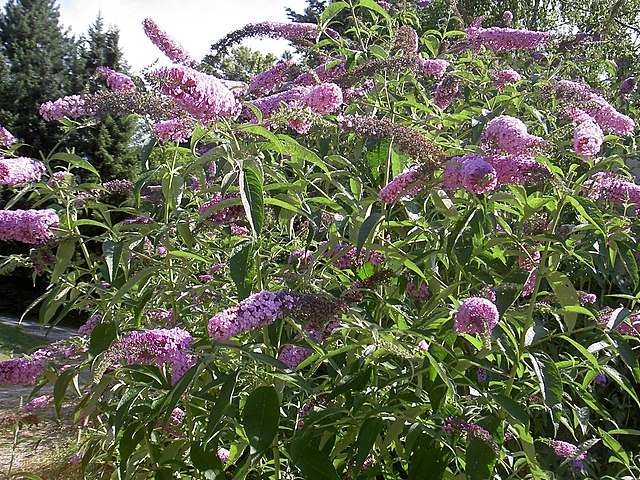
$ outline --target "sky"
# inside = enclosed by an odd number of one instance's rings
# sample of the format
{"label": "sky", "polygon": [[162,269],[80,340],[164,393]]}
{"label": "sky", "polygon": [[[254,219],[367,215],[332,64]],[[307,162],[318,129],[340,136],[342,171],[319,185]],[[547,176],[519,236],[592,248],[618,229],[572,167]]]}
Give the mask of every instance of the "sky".
{"label": "sky", "polygon": [[[93,23],[100,11],[104,19],[105,26],[117,26],[120,31],[120,44],[127,62],[131,65],[133,73],[138,73],[145,67],[159,60],[158,65],[164,65],[170,63],[164,56],[146,37],[142,28],[142,19],[149,17],[181,44],[195,59],[200,59],[208,52],[211,45],[228,33],[249,23],[264,21],[287,21],[285,7],[301,13],[306,5],[305,0],[102,0],[59,0],[60,22],[78,37],[87,31],[88,26]],[[287,49],[292,50],[287,42],[268,39],[260,40],[246,40],[243,44],[255,49],[279,55]]]}

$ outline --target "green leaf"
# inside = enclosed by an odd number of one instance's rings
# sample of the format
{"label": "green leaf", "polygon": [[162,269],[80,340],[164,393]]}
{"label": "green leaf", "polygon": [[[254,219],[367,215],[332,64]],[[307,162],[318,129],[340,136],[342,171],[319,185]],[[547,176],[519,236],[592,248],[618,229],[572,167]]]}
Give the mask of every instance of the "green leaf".
{"label": "green leaf", "polygon": [[75,251],[75,240],[65,240],[59,244],[56,253],[55,265],[51,277],[50,284],[55,284],[66,269],[70,263]]}
{"label": "green leaf", "polygon": [[280,413],[279,412],[279,401],[277,393],[274,387],[270,386],[264,386],[258,388],[251,393],[246,401],[243,411],[242,423],[252,449],[253,453],[260,455],[271,445],[276,436],[278,430]]}
{"label": "green leaf", "polygon": [[82,169],[89,171],[94,174],[99,178],[100,176],[97,170],[87,161],[77,155],[73,154],[65,153],[55,153],[51,158],[51,160],[59,160],[68,162],[69,164]]}
{"label": "green leaf", "polygon": [[536,355],[531,355],[532,363],[536,374],[539,380],[545,404],[549,408],[553,409],[558,405],[562,403],[563,393],[563,387],[561,375],[555,363],[541,354]]}
{"label": "green leaf", "polygon": [[360,0],[356,6],[357,7],[364,7],[376,12],[382,16],[390,22],[391,19],[387,11],[385,10],[378,4],[373,0]]}
{"label": "green leaf", "polygon": [[108,349],[116,338],[117,332],[116,325],[112,322],[101,322],[96,325],[91,334],[89,345],[89,357],[94,358],[99,354]]}
{"label": "green leaf", "polygon": [[182,250],[173,250],[168,252],[169,256],[177,258],[181,258],[189,260],[194,260],[202,262],[206,265],[210,264],[210,260],[202,256],[197,254],[190,251]]}
{"label": "green leaf", "polygon": [[440,444],[435,442],[430,436],[422,434],[416,442],[411,450],[411,456],[409,462],[408,480],[442,480],[448,463],[450,454],[448,449],[443,448]]}
{"label": "green leaf", "polygon": [[379,434],[381,433],[385,423],[379,418],[367,418],[363,423],[359,431],[356,443],[357,448],[356,463],[353,472],[359,472],[371,450]]}
{"label": "green leaf", "polygon": [[525,408],[521,404],[506,396],[498,394],[491,395],[493,399],[509,416],[513,422],[520,424],[526,427],[529,425],[529,416]]}
{"label": "green leaf", "polygon": [[614,310],[611,315],[609,320],[606,325],[604,331],[609,332],[613,330],[622,323],[623,323],[628,316],[631,315],[631,311],[625,308],[620,307]]}
{"label": "green leaf", "polygon": [[151,138],[143,147],[141,150],[141,163],[144,167],[145,171],[150,169],[149,160],[154,147],[157,143],[157,138]]}
{"label": "green leaf", "polygon": [[292,442],[290,451],[293,464],[302,472],[302,477],[306,480],[340,480],[340,479],[328,455],[312,446],[304,436],[301,436]]}
{"label": "green leaf", "polygon": [[381,218],[383,217],[383,213],[379,211],[373,210],[365,220],[362,224],[360,228],[358,233],[357,248],[357,254],[359,255],[361,251],[363,246],[367,241],[371,233],[378,223]]}
{"label": "green leaf", "polygon": [[[575,288],[567,276],[560,272],[556,271],[551,271],[545,275],[550,284],[553,291],[562,307],[579,306],[579,301]],[[568,331],[571,332],[575,327],[577,319],[577,313],[566,310],[563,316]]]}
{"label": "green leaf", "polygon": [[54,386],[54,402],[58,418],[60,418],[62,405],[64,401],[66,391],[69,384],[73,378],[77,375],[77,371],[73,368],[71,368],[61,373],[59,377],[58,377]]}
{"label": "green leaf", "polygon": [[244,124],[236,127],[236,130],[250,133],[254,134],[259,135],[270,141],[270,146],[275,149],[281,154],[284,154],[284,151],[282,147],[282,142],[277,136],[267,129],[259,125],[253,124]]}
{"label": "green leaf", "polygon": [[106,264],[109,275],[109,281],[112,282],[117,275],[119,265],[122,254],[123,248],[122,242],[105,241],[102,245],[102,249]]}
{"label": "green leaf", "polygon": [[319,15],[318,22],[319,24],[323,24],[327,22],[337,15],[340,11],[349,6],[348,4],[342,1],[338,1],[327,6],[323,12]]}
{"label": "green leaf", "polygon": [[210,413],[207,423],[205,439],[209,441],[213,436],[218,423],[222,417],[225,411],[229,407],[236,385],[238,372],[233,372],[225,381],[221,389],[213,409]]}
{"label": "green leaf", "polygon": [[230,274],[235,284],[238,291],[238,297],[240,301],[246,298],[251,294],[253,271],[252,272],[253,261],[252,257],[253,253],[253,247],[251,243],[246,243],[230,258],[229,263]]}
{"label": "green leaf", "polygon": [[485,442],[476,438],[470,438],[467,443],[466,454],[466,462],[465,471],[467,480],[484,480],[492,478],[492,474],[496,461],[496,455],[494,450]]}
{"label": "green leaf", "polygon": [[123,431],[119,442],[120,462],[120,478],[127,478],[126,471],[127,473],[128,460],[142,440],[144,433],[137,424],[133,424]]}
{"label": "green leaf", "polygon": [[264,219],[264,198],[262,174],[257,164],[252,166],[250,162],[245,162],[239,176],[239,181],[241,198],[250,224],[252,229],[254,239],[257,239],[262,230]]}

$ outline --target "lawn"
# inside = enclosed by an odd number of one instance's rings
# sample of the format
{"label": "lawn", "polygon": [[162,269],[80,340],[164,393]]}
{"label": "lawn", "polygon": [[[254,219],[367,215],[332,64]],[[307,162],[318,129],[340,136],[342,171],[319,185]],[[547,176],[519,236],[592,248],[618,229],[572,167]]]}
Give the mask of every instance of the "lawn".
{"label": "lawn", "polygon": [[16,355],[30,352],[36,347],[51,343],[46,339],[35,335],[31,335],[23,332],[17,327],[0,324],[0,361],[8,360]]}

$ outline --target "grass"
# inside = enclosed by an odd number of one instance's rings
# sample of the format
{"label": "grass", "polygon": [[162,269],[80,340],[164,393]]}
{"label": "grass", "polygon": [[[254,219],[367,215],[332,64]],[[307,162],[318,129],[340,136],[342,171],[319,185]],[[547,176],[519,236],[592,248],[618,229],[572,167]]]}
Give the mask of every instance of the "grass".
{"label": "grass", "polygon": [[36,347],[48,344],[51,342],[42,337],[25,333],[17,327],[0,324],[0,361],[7,360],[17,355],[27,353],[31,351]]}

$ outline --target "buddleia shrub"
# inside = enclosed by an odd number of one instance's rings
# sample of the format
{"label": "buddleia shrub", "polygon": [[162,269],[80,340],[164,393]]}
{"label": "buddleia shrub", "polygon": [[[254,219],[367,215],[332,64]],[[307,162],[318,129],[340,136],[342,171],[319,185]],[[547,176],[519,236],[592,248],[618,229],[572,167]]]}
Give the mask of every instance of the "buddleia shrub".
{"label": "buddleia shrub", "polygon": [[[198,63],[150,19],[144,22],[148,37],[176,63],[131,79],[116,72],[101,71],[111,90],[54,100],[41,106],[42,117],[73,129],[108,115],[133,115],[149,127],[140,162],[146,169],[137,183],[80,183],[77,172],[94,168],[74,153],[52,152],[41,164],[7,159],[6,188],[34,205],[32,210],[15,210],[11,200],[0,214],[0,236],[32,245],[31,263],[51,280],[48,292],[33,305],[43,324],[56,324],[75,311],[89,320],[66,345],[0,364],[0,383],[24,383],[54,383],[54,407],[71,401],[80,430],[80,450],[75,460],[88,478],[589,478],[634,478],[638,476],[637,451],[638,312],[637,219],[640,191],[632,173],[636,150],[634,89],[595,90],[567,73],[555,33],[470,24],[465,30],[416,32],[428,3],[359,1],[331,3],[314,24],[259,23],[234,31],[214,45],[206,63]],[[255,76],[248,84],[216,78],[208,73],[219,55],[246,36],[290,39],[303,55]]]}

